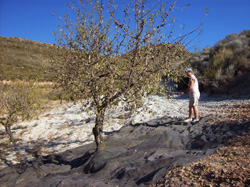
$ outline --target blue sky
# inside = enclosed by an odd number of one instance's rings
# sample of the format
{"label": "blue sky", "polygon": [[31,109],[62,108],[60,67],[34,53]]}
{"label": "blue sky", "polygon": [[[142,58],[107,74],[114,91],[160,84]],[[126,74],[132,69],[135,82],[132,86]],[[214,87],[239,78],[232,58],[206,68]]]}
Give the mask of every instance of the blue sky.
{"label": "blue sky", "polygon": [[[191,7],[183,10],[179,9],[175,9],[175,14],[179,25],[185,24],[187,26],[186,31],[188,31],[197,26],[202,18],[204,9],[209,7],[209,12],[203,22],[203,32],[199,39],[199,48],[200,50],[208,46],[212,46],[220,40],[225,38],[227,34],[238,33],[244,30],[250,30],[250,0],[179,0],[175,6],[181,8],[187,3],[190,3]],[[72,0],[0,0],[0,36],[10,37],[14,36],[17,37],[21,37],[26,39],[48,43],[55,43],[52,32],[57,30],[58,16],[67,13],[66,4]],[[55,11],[56,16],[52,16],[52,11]]]}

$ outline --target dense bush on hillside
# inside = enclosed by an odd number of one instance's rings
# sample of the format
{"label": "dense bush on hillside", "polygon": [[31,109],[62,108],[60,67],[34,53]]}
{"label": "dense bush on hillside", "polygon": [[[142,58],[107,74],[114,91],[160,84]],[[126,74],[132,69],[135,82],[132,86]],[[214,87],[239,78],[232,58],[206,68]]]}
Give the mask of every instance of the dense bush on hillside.
{"label": "dense bush on hillside", "polygon": [[250,67],[250,30],[246,30],[239,34],[233,34],[226,36],[226,38],[220,41],[213,47],[205,48],[202,53],[193,57],[190,62],[194,68],[198,70],[202,85],[205,89],[211,93],[220,93],[235,94],[250,93],[249,85],[250,77],[249,71]]}

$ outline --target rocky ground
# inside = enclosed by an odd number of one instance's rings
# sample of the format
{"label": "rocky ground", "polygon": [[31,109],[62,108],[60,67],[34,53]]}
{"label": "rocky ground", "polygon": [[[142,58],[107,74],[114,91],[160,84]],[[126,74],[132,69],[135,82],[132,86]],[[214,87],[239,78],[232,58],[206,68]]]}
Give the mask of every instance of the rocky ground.
{"label": "rocky ground", "polygon": [[[249,171],[250,163],[247,156],[249,153],[249,134],[245,133],[249,127],[250,115],[250,101],[249,97],[210,97],[202,94],[200,101],[200,107],[201,122],[193,126],[193,130],[197,134],[190,133],[191,126],[182,122],[188,114],[188,100],[186,96],[176,97],[171,100],[161,96],[154,96],[150,98],[145,98],[145,105],[136,112],[130,116],[126,117],[126,109],[122,104],[116,108],[108,110],[105,119],[105,133],[110,140],[120,128],[128,130],[127,137],[132,130],[135,134],[141,134],[144,140],[136,140],[129,143],[121,140],[119,146],[113,144],[114,141],[107,141],[107,147],[120,154],[124,154],[124,158],[131,160],[137,160],[137,162],[129,162],[129,166],[119,165],[120,161],[111,159],[117,168],[111,171],[106,171],[112,177],[106,181],[100,178],[101,174],[96,169],[95,162],[86,164],[86,159],[79,168],[84,169],[86,173],[92,173],[98,180],[89,179],[89,183],[84,182],[87,187],[90,183],[102,186],[104,181],[106,186],[111,186],[117,184],[124,187],[124,181],[132,186],[137,185],[145,186],[153,182],[155,186],[207,186],[229,185],[236,186],[249,186]],[[39,118],[30,122],[21,123],[15,125],[20,126],[26,125],[25,129],[15,129],[15,135],[20,135],[15,149],[6,144],[6,137],[3,132],[1,135],[1,154],[2,168],[12,165],[19,162],[28,163],[24,168],[32,168],[42,179],[46,174],[46,168],[54,169],[54,175],[58,170],[68,172],[76,172],[69,168],[76,163],[79,158],[83,159],[92,156],[92,162],[97,155],[91,155],[86,151],[82,157],[83,151],[78,151],[78,155],[72,156],[71,151],[74,147],[86,145],[85,149],[93,150],[93,138],[91,132],[94,122],[93,114],[91,110],[83,108],[81,104],[63,106],[45,114]],[[177,152],[173,153],[183,163],[178,165],[168,165],[170,155],[166,155],[166,150],[170,144],[166,144],[164,148],[155,146],[161,144],[149,145],[147,146],[156,148],[145,155],[145,150],[139,151],[130,158],[131,150],[138,150],[138,146],[149,139],[162,130],[175,133],[159,134],[164,139],[169,140],[169,137],[176,138],[176,133],[180,133],[182,138],[178,139],[177,144],[173,147],[179,147]],[[137,179],[129,177],[132,174],[131,169],[141,170],[141,175],[138,174]],[[4,179],[0,181],[3,186],[8,184],[2,181],[8,181],[8,174],[2,171],[0,175]],[[191,145],[204,151],[200,152],[196,150],[190,152],[184,151]],[[54,158],[56,165],[51,163],[51,157],[45,155],[59,155],[60,159]],[[145,173],[154,173],[148,182],[145,178]],[[199,141],[202,133],[206,137],[204,145]],[[16,176],[9,166],[5,171],[9,171],[12,176]],[[59,177],[66,184],[73,185],[71,180],[71,182]],[[118,182],[112,179],[119,177],[123,179]],[[157,163],[163,166],[163,169],[157,169]],[[163,119],[160,126],[156,119]],[[216,146],[211,136],[216,137]],[[222,134],[216,136],[216,129]],[[149,162],[153,164],[148,164],[147,168],[142,167]],[[109,153],[105,152],[99,155],[109,155]],[[20,165],[16,172],[20,174]],[[229,141],[225,147],[220,146]],[[190,157],[191,152],[197,155]],[[179,139],[185,139],[185,144]],[[148,131],[153,132],[149,137]],[[66,149],[71,152],[63,153]],[[141,160],[134,158],[143,157]],[[136,126],[132,126],[128,124],[136,124]],[[223,135],[224,139],[218,138]],[[67,157],[64,160],[60,157]],[[42,166],[39,162],[45,163]],[[116,136],[121,136],[118,132]],[[20,178],[24,178],[24,173]],[[38,151],[35,150],[38,145]],[[166,176],[160,179],[162,175]],[[207,132],[203,132],[204,128]],[[188,136],[188,140],[184,137]],[[62,167],[58,167],[59,163]],[[54,180],[54,184],[58,182]],[[134,183],[130,181],[138,181]],[[44,185],[40,182],[40,186]],[[180,146],[182,151],[179,150]]]}

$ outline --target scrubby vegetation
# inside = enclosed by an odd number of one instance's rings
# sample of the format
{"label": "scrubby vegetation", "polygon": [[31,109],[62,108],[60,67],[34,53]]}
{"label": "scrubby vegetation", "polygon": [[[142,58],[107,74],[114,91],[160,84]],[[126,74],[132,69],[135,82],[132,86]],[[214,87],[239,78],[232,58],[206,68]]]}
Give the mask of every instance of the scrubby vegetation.
{"label": "scrubby vegetation", "polygon": [[13,38],[0,37],[0,80],[24,80],[29,81],[27,80],[40,81],[53,81],[53,72],[51,71],[52,65],[51,60],[57,60],[57,61],[62,59],[62,54],[59,49],[59,47],[51,44],[47,44],[28,40],[20,38],[12,37]]}
{"label": "scrubby vegetation", "polygon": [[[246,30],[238,34],[233,34],[226,36],[226,38],[218,42],[215,46],[204,48],[200,54],[193,54],[193,58],[189,61],[192,67],[197,70],[198,75],[201,85],[201,89],[213,94],[220,93],[233,94],[237,93],[241,94],[250,93],[248,84],[250,75],[249,73],[250,65],[250,30]],[[0,80],[24,80],[49,81],[53,81],[55,76],[52,70],[53,66],[53,61],[61,61],[63,58],[63,51],[58,46],[54,45],[31,41],[25,39],[13,37],[11,38],[0,37]],[[54,100],[58,100],[58,93],[52,90],[49,99]],[[180,88],[185,87],[185,83],[181,82]]]}
{"label": "scrubby vegetation", "polygon": [[[58,92],[54,88],[54,84],[50,82],[43,82],[21,81],[0,81],[0,126],[4,127],[6,134],[9,138],[9,142],[15,143],[19,138],[18,136],[14,137],[12,133],[12,125],[13,125],[22,121],[33,119],[40,115],[41,113],[52,109],[59,106],[61,104],[61,100],[58,99]],[[19,126],[15,128],[20,128]]]}
{"label": "scrubby vegetation", "polygon": [[246,30],[239,34],[233,34],[226,36],[226,38],[220,41],[213,47],[205,48],[201,54],[194,56],[190,62],[194,68],[198,70],[199,73],[202,80],[201,82],[206,90],[212,93],[240,94],[245,93],[250,93],[249,85],[250,77],[249,71],[250,67],[250,30]]}
{"label": "scrubby vegetation", "polygon": [[33,116],[35,111],[39,108],[39,103],[40,98],[36,88],[34,84],[30,83],[21,82],[17,82],[15,83],[9,84],[5,84],[1,83],[0,86],[0,112],[1,116],[0,120],[0,124],[4,126],[7,134],[8,134],[10,141],[10,142],[14,143],[15,142],[14,137],[11,130],[11,126],[17,122],[18,122],[29,119]]}
{"label": "scrubby vegetation", "polygon": [[[49,101],[57,100],[59,92],[52,89],[54,83],[36,83],[35,87],[27,82],[31,80],[42,81],[53,81],[52,60],[59,61],[62,59],[62,50],[55,46],[26,40],[18,38],[8,38],[0,37],[1,42],[0,49],[0,80],[11,80],[16,81],[3,85],[0,82],[0,107],[1,117],[0,121],[5,127],[11,142],[16,141],[11,133],[11,127],[14,122],[23,120],[28,118],[34,116],[33,110],[38,108],[37,100],[41,108]],[[199,54],[194,54],[194,56],[190,61],[193,68],[197,69],[200,82],[204,89],[212,93],[250,93],[249,86],[250,76],[249,72],[250,66],[250,31],[245,31],[241,33],[229,35],[223,40],[219,41],[214,47],[206,48]],[[179,180],[175,176],[180,176],[180,183],[183,183],[185,177],[188,178],[188,184],[194,184],[198,181],[200,185],[216,185],[222,182],[226,185],[234,184],[237,185],[249,184],[249,162],[244,150],[249,151],[246,146],[250,146],[242,143],[249,141],[249,132],[241,139],[236,139],[229,143],[229,147],[220,149],[215,156],[209,158],[198,163],[195,163],[183,168],[178,168],[171,171],[166,177],[171,176],[175,185]],[[245,106],[236,106],[234,110],[226,109],[231,113],[225,114],[219,111],[218,114],[224,114],[219,118],[223,120],[231,114],[233,119],[249,120],[249,105]],[[102,83],[97,81],[110,78],[110,82],[114,83],[114,76],[124,78],[126,74],[122,76],[120,74],[112,76],[112,69],[119,68],[112,64],[101,68],[106,71],[95,73],[99,76],[93,76],[92,79],[101,89]],[[213,170],[215,159],[217,163],[227,164],[226,168]],[[159,48],[153,47],[147,54],[150,57]],[[235,161],[235,165],[245,167],[236,167],[227,163],[232,157]],[[121,55],[123,62],[129,61],[129,56],[125,54]],[[135,78],[140,78],[136,75],[140,70],[140,66],[135,66]],[[202,167],[206,169],[204,173],[193,174]],[[114,58],[114,63],[122,63],[118,56]],[[245,111],[236,117],[234,111]],[[244,173],[246,178],[242,180],[242,175],[235,175],[235,173]],[[136,59],[144,59],[141,51]],[[22,83],[16,84],[17,79],[28,81]],[[110,95],[117,92],[117,88],[110,91]],[[164,185],[168,179],[163,179],[160,185]],[[165,51],[170,46],[163,46]],[[27,128],[24,126],[17,126],[17,128]],[[234,144],[239,141],[242,145]],[[160,52],[164,54],[170,51]],[[76,67],[75,72],[80,71]],[[112,86],[111,83],[105,86]],[[78,59],[71,63],[76,63]],[[67,71],[73,69],[63,69]],[[80,83],[83,79],[78,79]],[[123,63],[123,67],[127,64]],[[99,70],[97,66],[95,70]],[[10,109],[14,109],[11,113]],[[148,70],[152,71],[152,68]],[[217,166],[222,167],[222,165]]]}

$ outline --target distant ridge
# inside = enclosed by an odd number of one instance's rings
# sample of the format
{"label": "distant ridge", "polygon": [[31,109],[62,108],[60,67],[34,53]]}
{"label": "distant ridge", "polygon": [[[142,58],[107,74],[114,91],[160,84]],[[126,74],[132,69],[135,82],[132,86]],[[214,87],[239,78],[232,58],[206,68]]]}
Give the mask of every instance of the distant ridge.
{"label": "distant ridge", "polygon": [[53,73],[51,70],[52,65],[51,63],[52,59],[55,60],[62,60],[62,54],[56,45],[33,41],[18,37],[12,37],[8,38],[0,36],[0,80],[23,80],[52,81],[53,79]]}
{"label": "distant ridge", "polygon": [[[193,58],[191,58],[189,62],[196,71],[200,84],[201,82],[200,89],[212,94],[250,94],[249,80],[250,58],[250,30],[246,30],[237,34],[231,34],[227,36],[212,47],[204,48],[202,52],[198,54],[193,54]],[[26,80],[49,81],[53,81],[54,73],[52,70],[52,65],[51,61],[59,61],[63,60],[63,53],[60,47],[56,45],[33,41],[18,37],[12,37],[8,38],[0,36],[0,80]],[[121,55],[122,58],[130,54],[127,53]],[[159,47],[164,47],[160,43]],[[165,47],[164,50],[168,50]]]}

